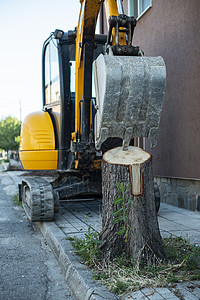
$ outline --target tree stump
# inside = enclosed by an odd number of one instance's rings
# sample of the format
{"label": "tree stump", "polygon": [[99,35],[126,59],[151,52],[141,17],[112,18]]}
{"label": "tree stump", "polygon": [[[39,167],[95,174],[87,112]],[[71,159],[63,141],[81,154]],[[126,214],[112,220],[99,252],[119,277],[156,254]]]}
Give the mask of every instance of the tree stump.
{"label": "tree stump", "polygon": [[[158,258],[162,260],[165,256],[162,244],[157,218],[155,205],[154,186],[152,170],[152,158],[150,154],[140,148],[129,146],[128,150],[124,151],[119,147],[109,150],[104,154],[102,164],[102,194],[103,198],[102,219],[101,250],[107,258],[111,259],[122,254],[123,252],[127,253],[128,257],[133,259],[135,263],[154,261]],[[120,228],[124,226],[124,221],[114,222],[115,216],[112,214],[121,208],[120,204],[114,204],[114,200],[120,197],[120,193],[117,183],[123,184],[124,189],[128,191],[125,194],[125,201],[129,203],[128,209],[126,213],[126,225],[128,230],[127,239],[122,235],[119,234]]]}

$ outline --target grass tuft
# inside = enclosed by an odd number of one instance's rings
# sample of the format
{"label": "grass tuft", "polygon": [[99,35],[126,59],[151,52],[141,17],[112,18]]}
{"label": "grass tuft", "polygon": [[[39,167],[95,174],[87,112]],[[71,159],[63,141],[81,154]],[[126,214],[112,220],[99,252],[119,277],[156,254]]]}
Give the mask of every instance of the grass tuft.
{"label": "grass tuft", "polygon": [[99,239],[99,234],[97,231],[93,231],[93,230],[89,224],[88,228],[88,232],[86,233],[85,233],[84,237],[80,238],[72,237],[66,239],[70,240],[73,246],[76,250],[76,254],[78,254],[83,259],[85,264],[91,267],[94,267],[98,262],[99,256],[98,245],[101,243]]}
{"label": "grass tuft", "polygon": [[18,194],[15,194],[13,197],[13,201],[14,205],[19,206],[22,208],[22,202],[20,201],[19,200]]}

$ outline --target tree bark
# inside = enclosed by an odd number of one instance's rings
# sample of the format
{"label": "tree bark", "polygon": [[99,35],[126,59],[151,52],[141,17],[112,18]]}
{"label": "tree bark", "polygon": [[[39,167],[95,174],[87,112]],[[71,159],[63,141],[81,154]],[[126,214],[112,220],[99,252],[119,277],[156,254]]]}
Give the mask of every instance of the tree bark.
{"label": "tree bark", "polygon": [[[104,154],[102,165],[102,194],[103,198],[102,221],[102,232],[101,237],[102,243],[100,247],[101,250],[107,258],[111,259],[122,254],[124,252],[132,259],[136,262],[142,262],[146,263],[154,260],[158,258],[162,260],[165,256],[158,224],[155,205],[154,187],[152,169],[152,156],[140,148],[134,147],[129,147],[127,151],[122,151],[121,147],[110,150]],[[131,200],[126,213],[127,220],[126,225],[128,229],[127,240],[124,235],[115,234],[125,225],[123,221],[115,223],[113,213],[121,207],[121,204],[114,204],[114,200],[120,197],[120,192],[117,186],[118,183],[123,183],[124,189],[128,191],[125,195],[126,204],[130,198]]]}

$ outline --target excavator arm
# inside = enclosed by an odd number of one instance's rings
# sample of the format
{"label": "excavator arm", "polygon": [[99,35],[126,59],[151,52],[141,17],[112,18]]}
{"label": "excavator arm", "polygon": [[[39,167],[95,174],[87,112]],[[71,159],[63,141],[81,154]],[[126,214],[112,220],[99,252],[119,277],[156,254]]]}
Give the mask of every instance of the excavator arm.
{"label": "excavator arm", "polygon": [[89,140],[89,135],[91,123],[90,116],[91,105],[92,91],[92,72],[93,54],[95,43],[95,31],[97,19],[99,12],[101,4],[99,0],[90,1],[81,1],[81,7],[79,17],[78,25],[76,29],[76,81],[75,104],[75,132],[72,136],[74,141],[78,141],[77,140],[78,135],[82,134],[82,140]]}
{"label": "excavator arm", "polygon": [[[92,78],[93,74],[92,70],[93,62],[93,53],[95,46],[95,31],[98,14],[103,1],[98,1],[86,0],[81,2],[81,7],[78,25],[76,31],[76,82],[75,105],[75,131],[72,135],[72,151],[76,153],[76,169],[82,160],[89,166],[94,159],[96,151],[94,140],[94,132],[91,131],[94,129],[93,119],[92,94]],[[136,19],[133,17],[128,17],[123,14],[119,15],[119,11],[123,13],[122,1],[108,0],[104,2],[106,7],[106,17],[108,18],[109,26],[106,46],[105,44],[107,55],[110,52],[115,55],[139,55],[139,48],[132,46],[132,40]],[[100,148],[98,145],[98,151]]]}
{"label": "excavator arm", "polygon": [[[103,1],[95,0],[83,0],[85,1],[80,1],[81,3],[78,25],[76,29],[76,81],[75,104],[75,132],[72,133],[72,151],[76,153],[77,160],[76,161],[76,169],[80,164],[82,160],[85,166],[85,161],[88,166],[90,166],[95,154],[94,137],[92,131],[93,116],[92,93],[92,76],[93,54],[95,46],[95,32],[98,15]],[[118,14],[117,2],[113,0],[106,1],[108,5],[106,11],[112,13]]]}

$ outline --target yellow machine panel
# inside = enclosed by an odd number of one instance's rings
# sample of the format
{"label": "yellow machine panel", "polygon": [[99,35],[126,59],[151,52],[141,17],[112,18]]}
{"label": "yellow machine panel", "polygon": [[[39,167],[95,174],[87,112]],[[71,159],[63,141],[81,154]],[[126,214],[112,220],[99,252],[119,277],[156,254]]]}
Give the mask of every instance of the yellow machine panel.
{"label": "yellow machine panel", "polygon": [[25,170],[53,170],[57,169],[58,152],[55,148],[55,137],[53,125],[49,113],[41,111],[42,112],[36,112],[29,115],[24,120],[21,132],[20,151],[20,159]]}

